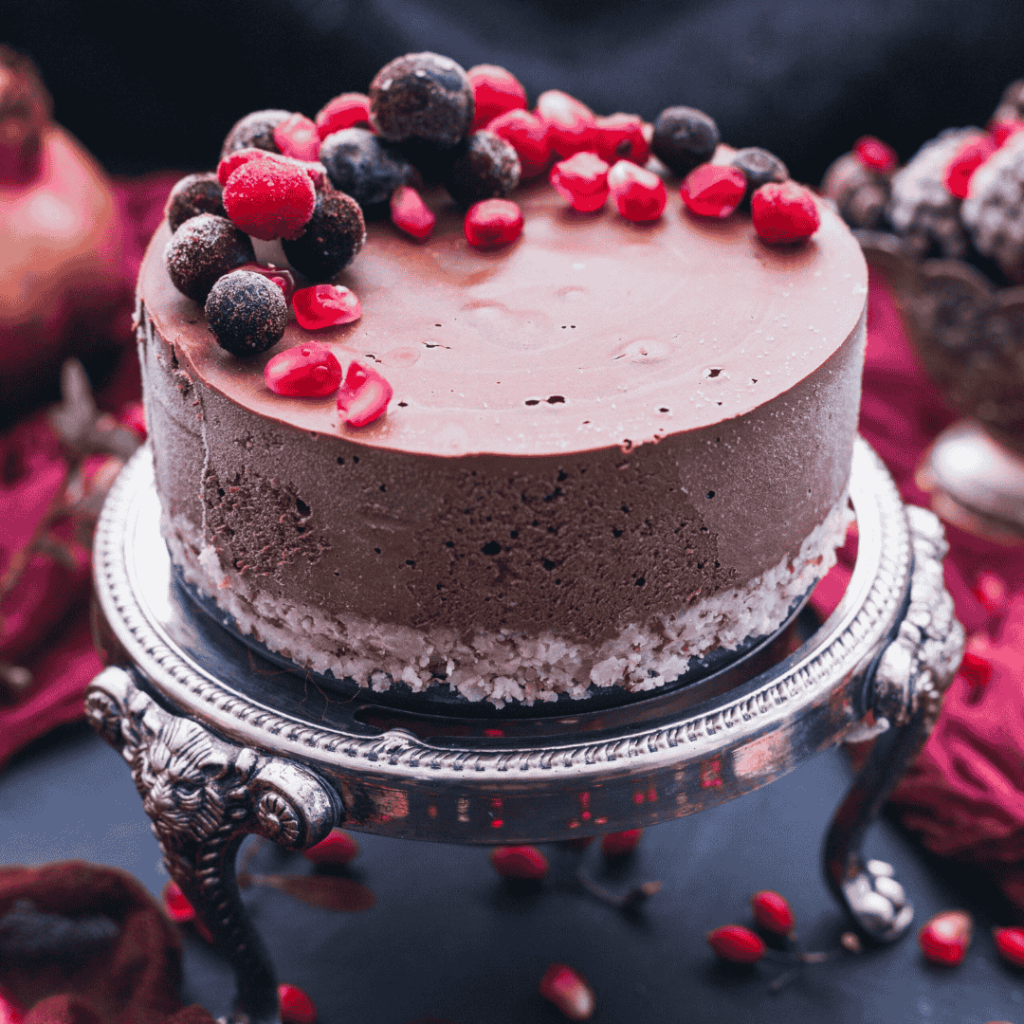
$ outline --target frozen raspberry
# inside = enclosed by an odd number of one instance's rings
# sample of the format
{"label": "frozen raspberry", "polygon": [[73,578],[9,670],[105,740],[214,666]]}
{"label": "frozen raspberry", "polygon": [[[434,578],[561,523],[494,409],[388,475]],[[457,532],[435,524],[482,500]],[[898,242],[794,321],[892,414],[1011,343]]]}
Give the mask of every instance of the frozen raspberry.
{"label": "frozen raspberry", "polygon": [[172,232],[177,230],[185,220],[203,213],[208,213],[222,217],[226,216],[222,199],[222,189],[216,175],[212,173],[189,174],[178,181],[172,189],[165,208],[166,216]]}
{"label": "frozen raspberry", "polygon": [[165,250],[165,261],[171,281],[178,290],[196,302],[204,303],[215,282],[225,274],[248,262],[255,261],[255,253],[250,238],[226,219],[212,214],[201,214],[187,220],[174,232]]}
{"label": "frozen raspberry", "polygon": [[521,235],[523,227],[523,218],[519,207],[513,201],[502,199],[488,199],[480,202],[471,207],[464,220],[464,234],[470,244],[481,249],[496,249],[512,243]]}
{"label": "frozen raspberry", "polygon": [[638,116],[624,113],[618,113],[596,119],[597,137],[594,151],[610,165],[621,159],[628,160],[642,167],[647,164],[650,154],[650,147],[644,131],[644,123]]}
{"label": "frozen raspberry", "polygon": [[327,179],[326,168],[316,160],[303,160],[250,147],[235,151],[219,161],[216,174],[221,186],[226,185],[233,173],[244,164],[253,161],[270,161],[300,168],[311,180],[315,189],[320,188]]}
{"label": "frozen raspberry", "polygon": [[583,212],[593,212],[604,206],[609,194],[608,175],[609,165],[594,153],[582,152],[554,165],[549,176],[550,183],[569,203],[573,209]]}
{"label": "frozen raspberry", "polygon": [[971,179],[974,173],[998,148],[991,136],[986,135],[970,140],[960,147],[953,159],[947,166],[944,178],[945,188],[956,198],[963,199],[967,196]]}
{"label": "frozen raspberry", "polygon": [[234,224],[252,236],[266,241],[278,238],[294,239],[300,235],[313,214],[316,201],[314,186],[307,173],[300,166],[276,160],[253,160],[244,164],[232,173],[224,189],[224,205],[229,217]]}
{"label": "frozen raspberry", "polygon": [[316,114],[315,123],[321,140],[337,131],[355,126],[368,127],[370,118],[370,102],[367,94],[348,92],[333,98]]}
{"label": "frozen raspberry", "polygon": [[406,183],[413,172],[409,163],[391,146],[385,143],[369,130],[353,127],[333,133],[323,141],[320,151],[320,157],[335,188],[351,196],[365,209],[387,202],[396,188]]}
{"label": "frozen raspberry", "polygon": [[417,190],[408,186],[401,186],[392,194],[390,202],[391,219],[395,226],[419,241],[426,241],[430,236],[436,223],[436,217],[424,201]]}
{"label": "frozen raspberry", "polygon": [[897,155],[894,149],[886,143],[873,136],[861,136],[853,146],[852,153],[867,170],[884,173],[894,170],[897,164]]}
{"label": "frozen raspberry", "polygon": [[734,167],[705,163],[691,171],[682,182],[680,194],[688,210],[699,216],[725,218],[738,208],[746,192],[746,178],[742,171]]}
{"label": "frozen raspberry", "polygon": [[751,219],[760,239],[770,243],[795,243],[809,238],[820,226],[820,216],[814,199],[809,190],[793,182],[766,184],[756,191],[751,200]]}
{"label": "frozen raspberry", "polygon": [[274,133],[276,126],[291,116],[287,110],[268,109],[250,113],[238,121],[230,130],[222,146],[221,159],[239,149],[254,148],[275,152],[280,152],[274,138]]}
{"label": "frozen raspberry", "polygon": [[655,220],[663,214],[667,199],[665,184],[658,175],[625,159],[616,162],[608,172],[607,180],[610,196],[620,215],[628,220],[636,222],[647,222]]}
{"label": "frozen raspberry", "polygon": [[654,124],[651,147],[655,155],[676,175],[685,176],[700,165],[710,160],[716,150],[720,140],[719,130],[714,120],[702,111],[684,106],[677,106],[664,109]]}
{"label": "frozen raspberry", "polygon": [[566,158],[580,152],[593,151],[597,145],[598,135],[595,116],[592,110],[580,101],[564,92],[552,89],[541,93],[536,103],[536,115],[547,124],[549,140],[553,151],[559,157]]}
{"label": "frozen raspberry", "polygon": [[511,144],[519,156],[521,168],[521,177],[525,180],[545,173],[550,165],[553,155],[547,122],[526,111],[517,109],[498,116],[489,123],[487,130],[504,139]]}
{"label": "frozen raspberry", "polygon": [[256,263],[246,263],[234,269],[245,270],[261,274],[281,289],[286,301],[290,303],[295,290],[295,279],[293,273],[288,268],[279,268],[271,264],[263,265]]}
{"label": "frozen raspberry", "polygon": [[337,397],[337,407],[346,425],[357,428],[367,425],[383,415],[393,394],[392,386],[375,370],[353,361],[349,366]]}
{"label": "frozen raspberry", "polygon": [[1024,177],[1024,133],[1012,138],[973,173],[970,183],[970,191],[961,208],[962,219],[977,250],[995,261],[1006,276],[1014,283],[1024,281]]}
{"label": "frozen raspberry", "polygon": [[423,52],[399,57],[385,65],[374,78],[369,88],[371,123],[383,138],[395,141],[416,139],[447,146],[455,145],[468,133],[473,117],[473,90],[465,71],[454,60],[431,52]]}
{"label": "frozen raspberry", "polygon": [[258,354],[270,348],[283,336],[288,318],[288,308],[281,289],[263,275],[247,271],[236,270],[222,277],[213,285],[205,304],[205,312],[209,326],[221,347],[238,356],[244,357]]}
{"label": "frozen raspberry", "polygon": [[331,280],[354,259],[361,249],[366,239],[365,221],[359,204],[348,195],[329,186],[317,193],[313,212],[303,232],[297,239],[284,239],[282,246],[290,263],[313,282],[323,282]]}
{"label": "frozen raspberry", "polygon": [[789,173],[787,167],[778,157],[766,150],[758,147],[747,147],[736,152],[731,161],[731,165],[741,170],[746,178],[747,184],[742,205],[748,203],[754,191],[767,183],[780,183],[789,179]]}
{"label": "frozen raspberry", "polygon": [[274,127],[274,141],[281,154],[304,161],[316,161],[321,141],[316,124],[302,114],[294,113]]}
{"label": "frozen raspberry", "polygon": [[317,342],[307,342],[277,354],[269,360],[264,369],[264,379],[269,389],[279,395],[301,397],[324,397],[334,394],[340,385],[342,377],[341,365],[330,349]]}
{"label": "frozen raspberry", "polygon": [[891,175],[887,172],[881,172],[870,169],[852,151],[839,157],[827,169],[822,180],[821,193],[834,202],[839,214],[852,227],[864,229],[878,228],[883,222],[886,207],[889,201]]}
{"label": "frozen raspberry", "polygon": [[487,127],[490,121],[499,115],[513,109],[525,109],[527,104],[526,92],[522,85],[508,70],[496,65],[482,64],[470,68],[466,73],[472,89],[474,102],[474,116],[470,131],[475,131]]}
{"label": "frozen raspberry", "polygon": [[328,284],[321,284],[296,291],[292,299],[292,304],[298,324],[309,331],[358,321],[362,314],[361,305],[357,296],[347,287]]}
{"label": "frozen raspberry", "polygon": [[452,164],[445,181],[448,192],[459,205],[466,208],[479,201],[491,198],[505,198],[519,185],[520,173],[520,161],[513,146],[505,140],[487,130],[481,130],[470,135]]}

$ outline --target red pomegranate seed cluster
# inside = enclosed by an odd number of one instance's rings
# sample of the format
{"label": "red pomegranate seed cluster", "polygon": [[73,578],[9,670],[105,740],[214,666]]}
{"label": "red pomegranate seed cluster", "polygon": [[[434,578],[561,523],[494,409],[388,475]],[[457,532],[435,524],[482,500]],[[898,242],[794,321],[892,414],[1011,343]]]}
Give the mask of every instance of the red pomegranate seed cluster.
{"label": "red pomegranate seed cluster", "polygon": [[502,138],[513,146],[520,160],[522,180],[532,179],[546,172],[551,162],[553,154],[550,136],[547,123],[538,116],[526,110],[513,109],[495,118],[486,126],[488,130]]}
{"label": "red pomegranate seed cluster", "polygon": [[658,175],[626,159],[621,159],[612,166],[607,176],[610,197],[620,215],[626,219],[635,222],[647,222],[657,220],[663,213],[667,200],[667,191],[664,183]]}
{"label": "red pomegranate seed cluster", "polygon": [[567,158],[577,153],[595,151],[599,136],[595,116],[592,110],[580,101],[560,90],[552,89],[544,92],[538,97],[536,107],[537,116],[546,124],[552,149],[556,156]]}

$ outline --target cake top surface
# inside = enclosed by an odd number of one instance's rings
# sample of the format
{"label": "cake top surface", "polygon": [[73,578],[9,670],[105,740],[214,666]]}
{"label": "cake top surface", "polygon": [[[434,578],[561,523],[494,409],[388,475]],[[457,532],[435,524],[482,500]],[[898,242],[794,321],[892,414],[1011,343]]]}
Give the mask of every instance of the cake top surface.
{"label": "cake top surface", "polygon": [[[264,354],[243,360],[217,346],[200,306],[174,289],[162,259],[170,233],[166,222],[153,238],[140,274],[139,294],[157,329],[186,365],[186,370],[236,403],[272,420],[313,432],[346,436],[359,445],[433,455],[548,455],[644,444],[745,414],[788,391],[824,363],[853,333],[865,309],[868,276],[860,248],[839,217],[820,204],[821,226],[811,239],[797,246],[765,245],[742,213],[722,220],[695,217],[674,200],[655,223],[632,224],[608,208],[593,214],[573,212],[550,186],[535,183],[515,193],[526,223],[519,241],[496,251],[474,250],[463,235],[463,213],[446,196],[432,198],[438,221],[431,240],[420,245],[387,223],[370,223],[363,252],[335,279],[358,295],[364,315],[354,323],[308,332],[291,319],[280,342]],[[356,358],[382,373],[395,389],[385,417],[358,429],[345,426],[333,399],[287,398],[268,390],[262,372],[271,356],[312,339],[328,345],[344,364]],[[264,256],[280,266],[287,262],[279,250]]]}

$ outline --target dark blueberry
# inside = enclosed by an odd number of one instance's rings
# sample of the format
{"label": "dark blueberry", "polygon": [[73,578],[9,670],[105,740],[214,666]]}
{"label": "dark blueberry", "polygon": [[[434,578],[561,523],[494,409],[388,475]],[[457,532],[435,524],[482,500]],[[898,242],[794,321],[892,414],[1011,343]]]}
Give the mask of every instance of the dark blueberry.
{"label": "dark blueberry", "polygon": [[250,113],[239,120],[230,130],[222,146],[221,159],[238,150],[246,148],[257,148],[276,153],[281,152],[274,139],[274,128],[291,115],[289,111],[268,109]]}
{"label": "dark blueberry", "polygon": [[363,207],[370,207],[387,202],[393,192],[406,181],[413,169],[402,156],[367,129],[352,127],[331,134],[322,143],[319,154],[320,162],[324,164],[334,187],[350,196]]}
{"label": "dark blueberry", "polygon": [[748,205],[752,193],[765,184],[785,182],[789,177],[788,169],[780,159],[767,150],[757,147],[749,147],[736,151],[731,164],[743,172],[748,182],[743,202]]}
{"label": "dark blueberry", "polygon": [[234,354],[243,357],[259,354],[270,348],[283,336],[288,318],[288,305],[281,289],[264,275],[244,270],[236,270],[220,278],[211,290],[205,304],[205,312],[209,326],[221,347]]}
{"label": "dark blueberry", "polygon": [[165,250],[165,260],[172,282],[179,291],[200,304],[204,302],[215,282],[224,275],[247,262],[255,262],[255,255],[251,239],[227,219],[211,214],[201,214],[187,220],[174,232]]}
{"label": "dark blueberry", "polygon": [[683,106],[665,108],[655,121],[651,146],[654,153],[675,175],[684,176],[696,167],[711,159],[720,141],[719,131],[713,119],[701,111]]}
{"label": "dark blueberry", "polygon": [[166,216],[172,231],[176,231],[186,220],[205,212],[226,218],[226,214],[223,204],[223,191],[215,172],[187,175],[177,182],[170,193],[166,208]]}
{"label": "dark blueberry", "polygon": [[505,140],[489,131],[481,130],[469,136],[452,165],[445,184],[452,198],[466,209],[478,201],[493,198],[506,198],[518,185],[520,177],[520,161],[514,148]]}
{"label": "dark blueberry", "polygon": [[474,104],[472,87],[464,69],[453,60],[430,52],[424,52],[396,58],[378,72],[369,88],[371,122],[384,139],[395,141],[418,139],[448,146],[456,145],[468,132],[474,115]]}
{"label": "dark blueberry", "polygon": [[334,278],[359,252],[366,239],[366,227],[360,206],[352,197],[328,187],[318,192],[313,214],[302,235],[297,240],[283,240],[282,245],[289,262],[306,277],[315,282],[327,282]]}

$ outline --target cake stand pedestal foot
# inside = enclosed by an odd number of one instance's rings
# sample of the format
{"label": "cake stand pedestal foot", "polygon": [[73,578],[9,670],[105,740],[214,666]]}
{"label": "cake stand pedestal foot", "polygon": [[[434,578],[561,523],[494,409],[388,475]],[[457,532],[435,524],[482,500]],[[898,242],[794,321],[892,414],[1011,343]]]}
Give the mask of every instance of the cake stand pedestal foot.
{"label": "cake stand pedestal foot", "polygon": [[324,838],[342,815],[337,793],[309,768],[225,741],[191,719],[169,713],[142,688],[133,672],[114,667],[105,669],[89,686],[85,706],[91,725],[127,760],[169,871],[235,971],[237,986],[234,1010],[229,1020],[251,1024],[269,1024],[278,1020],[277,984],[271,960],[240,898],[235,872],[235,857],[246,834],[258,834],[288,849],[303,850]]}
{"label": "cake stand pedestal foot", "polygon": [[937,516],[918,507],[907,508],[914,558],[905,614],[865,673],[866,703],[873,713],[875,724],[860,728],[847,736],[847,741],[873,739],[872,747],[852,786],[831,821],[824,844],[824,869],[830,888],[864,934],[879,942],[892,942],[906,933],[913,919],[913,909],[889,864],[862,856],[863,838],[929,735],[939,714],[943,694],[954,676],[963,651],[963,629],[954,617],[953,602],[943,585],[942,560],[947,547]]}

